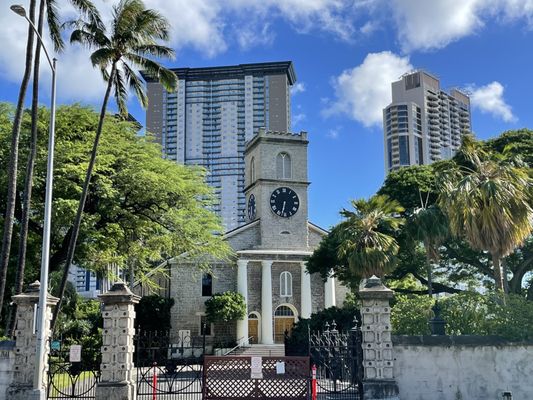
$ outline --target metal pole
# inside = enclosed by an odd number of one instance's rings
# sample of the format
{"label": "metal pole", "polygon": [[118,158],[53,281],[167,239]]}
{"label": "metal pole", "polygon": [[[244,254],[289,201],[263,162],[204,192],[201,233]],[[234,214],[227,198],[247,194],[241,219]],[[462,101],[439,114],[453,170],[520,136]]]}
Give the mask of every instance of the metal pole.
{"label": "metal pole", "polygon": [[[47,324],[47,312],[48,279],[49,263],[51,220],[53,180],[54,153],[55,139],[55,117],[56,95],[56,61],[55,57],[52,62],[52,77],[51,100],[48,150],[47,170],[45,200],[44,220],[40,281],[39,306],[39,313],[37,337],[37,348],[34,377],[33,388],[36,393],[41,399],[45,399],[46,394],[43,385],[43,376],[46,362],[45,357],[46,344],[45,335]],[[40,42],[44,47],[44,43]]]}

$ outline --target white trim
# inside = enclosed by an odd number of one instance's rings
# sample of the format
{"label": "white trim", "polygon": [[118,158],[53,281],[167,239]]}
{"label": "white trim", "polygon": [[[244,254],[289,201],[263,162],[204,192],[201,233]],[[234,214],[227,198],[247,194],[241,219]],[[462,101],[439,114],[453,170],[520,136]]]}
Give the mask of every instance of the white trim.
{"label": "white trim", "polygon": [[320,227],[309,221],[307,221],[308,227],[313,230],[321,234],[327,235],[328,233],[329,235],[329,231]]}
{"label": "white trim", "polygon": [[275,313],[278,308],[282,306],[286,306],[292,310],[294,315],[295,323],[299,320],[299,314],[297,309],[293,304],[287,303],[281,303],[274,309],[273,316],[274,320],[276,318],[283,318],[288,316],[276,316]]}
{"label": "white trim", "polygon": [[[278,254],[289,255],[301,255],[305,256],[313,254],[313,252],[311,251],[297,250],[241,250],[236,252],[238,253],[236,254],[243,255],[274,255]],[[282,261],[280,260],[272,260],[275,261]]]}
{"label": "white trim", "polygon": [[[280,280],[280,297],[292,297],[293,295],[293,279],[292,274],[288,271],[282,271],[279,278]],[[289,277],[285,279],[284,281],[283,279],[284,275]]]}

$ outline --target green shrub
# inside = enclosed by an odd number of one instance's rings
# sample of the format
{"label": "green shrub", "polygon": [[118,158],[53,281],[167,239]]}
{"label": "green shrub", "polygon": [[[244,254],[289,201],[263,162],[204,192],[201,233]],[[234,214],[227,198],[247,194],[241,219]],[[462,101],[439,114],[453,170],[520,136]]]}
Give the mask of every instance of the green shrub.
{"label": "green shrub", "polygon": [[[493,293],[483,294],[472,292],[464,292],[438,300],[441,307],[441,315],[446,322],[446,334],[451,335],[496,335],[514,341],[533,340],[533,303],[520,296],[511,294],[504,297]],[[435,301],[427,296],[405,295],[398,295],[392,308],[391,319],[394,334],[403,335],[424,335],[430,333],[428,323],[432,315],[431,307]]]}
{"label": "green shrub", "polygon": [[227,292],[215,294],[205,302],[207,320],[211,322],[228,322],[243,319],[246,315],[246,306],[244,297],[239,293],[228,291]]}
{"label": "green shrub", "polygon": [[428,321],[432,316],[431,308],[433,304],[433,300],[427,296],[403,295],[396,295],[395,302],[391,310],[391,321],[393,333],[399,335],[426,335],[430,333]]}
{"label": "green shrub", "polygon": [[143,330],[144,331],[165,331],[169,330],[171,326],[170,319],[170,311],[174,303],[174,299],[170,298],[166,298],[158,295],[143,296],[135,308],[136,314],[135,327]]}

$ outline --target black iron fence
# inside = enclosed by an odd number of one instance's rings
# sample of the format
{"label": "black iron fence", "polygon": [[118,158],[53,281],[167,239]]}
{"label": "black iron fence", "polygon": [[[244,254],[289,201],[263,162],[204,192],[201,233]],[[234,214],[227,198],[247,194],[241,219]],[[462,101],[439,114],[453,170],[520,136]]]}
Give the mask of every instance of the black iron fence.
{"label": "black iron fence", "polygon": [[170,336],[168,330],[163,332],[137,332],[135,339],[135,361],[137,376],[136,380],[137,390],[137,400],[151,400],[155,398],[159,400],[202,400],[202,380],[204,355],[214,352],[214,346],[206,344],[206,336],[195,337],[187,334],[181,335],[174,338]]}
{"label": "black iron fence", "polygon": [[338,331],[335,321],[325,324],[322,330],[314,332],[308,331],[307,340],[292,340],[288,335],[285,339],[285,352],[287,356],[302,355],[308,355],[315,370],[317,399],[340,400],[362,400],[362,390],[363,366],[362,359],[362,335],[359,321],[354,317],[353,327],[349,330],[343,331]]}
{"label": "black iron fence", "polygon": [[50,343],[47,396],[48,399],[94,399],[96,386],[100,378],[100,352],[88,346],[77,344],[81,342],[71,339],[63,341],[51,339]]}

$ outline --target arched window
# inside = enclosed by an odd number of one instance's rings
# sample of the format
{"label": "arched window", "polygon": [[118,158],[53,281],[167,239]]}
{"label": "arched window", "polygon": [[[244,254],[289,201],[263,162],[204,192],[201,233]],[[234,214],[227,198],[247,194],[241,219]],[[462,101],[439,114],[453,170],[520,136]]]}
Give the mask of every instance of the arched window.
{"label": "arched window", "polygon": [[275,311],[275,315],[276,317],[289,316],[294,316],[294,313],[290,307],[284,305],[280,305]]}
{"label": "arched window", "polygon": [[288,297],[292,296],[292,276],[290,272],[286,271],[285,271],[280,274],[280,296],[284,297]]}
{"label": "arched window", "polygon": [[212,275],[207,273],[205,273],[202,277],[202,296],[212,296],[213,292],[213,284]]}
{"label": "arched window", "polygon": [[252,184],[255,180],[255,161],[254,157],[252,157],[250,163],[250,182],[248,183]]}
{"label": "arched window", "polygon": [[280,179],[289,179],[292,177],[291,168],[291,159],[288,153],[282,152],[277,155],[276,166],[277,164],[277,178]]}

